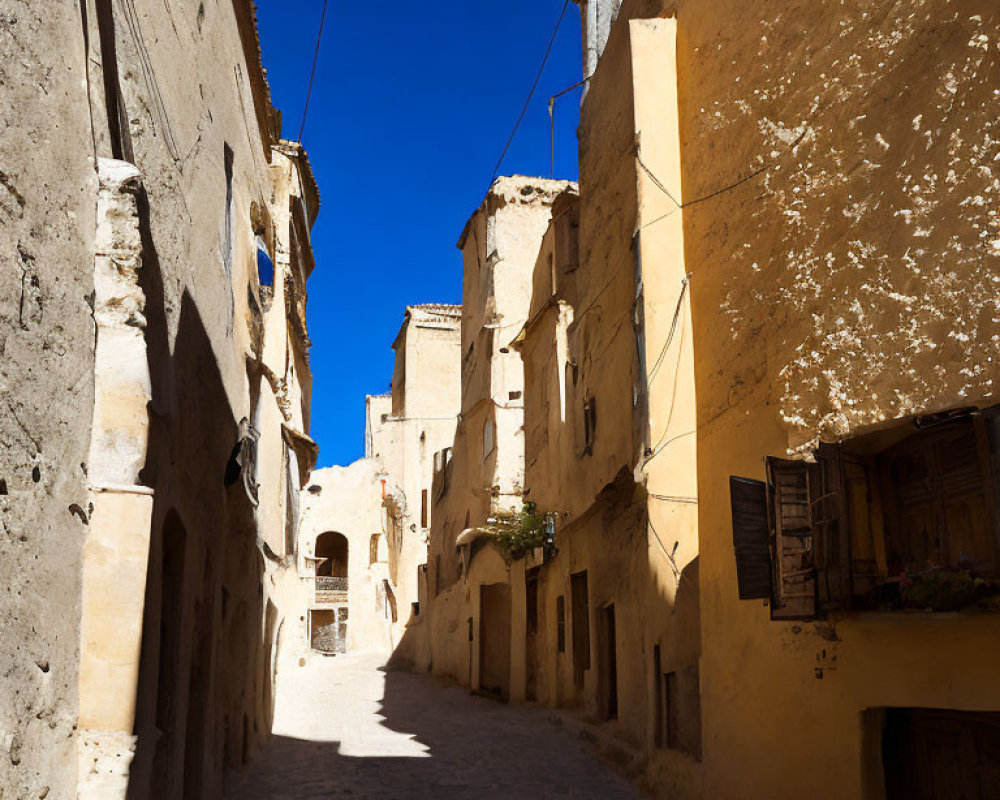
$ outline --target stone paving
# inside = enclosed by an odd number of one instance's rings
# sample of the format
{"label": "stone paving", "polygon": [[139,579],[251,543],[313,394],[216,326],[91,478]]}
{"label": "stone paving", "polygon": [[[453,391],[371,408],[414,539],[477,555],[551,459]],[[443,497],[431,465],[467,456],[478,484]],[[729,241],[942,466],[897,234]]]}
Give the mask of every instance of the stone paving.
{"label": "stone paving", "polygon": [[386,800],[427,800],[537,798],[635,800],[640,796],[543,711],[506,705],[471,695],[461,688],[442,688],[426,676],[380,670],[384,659],[371,654],[349,654],[332,657],[312,656],[302,668],[293,663],[279,672],[274,737],[247,767],[232,776],[226,795],[227,800],[319,800],[329,798],[382,798]]}

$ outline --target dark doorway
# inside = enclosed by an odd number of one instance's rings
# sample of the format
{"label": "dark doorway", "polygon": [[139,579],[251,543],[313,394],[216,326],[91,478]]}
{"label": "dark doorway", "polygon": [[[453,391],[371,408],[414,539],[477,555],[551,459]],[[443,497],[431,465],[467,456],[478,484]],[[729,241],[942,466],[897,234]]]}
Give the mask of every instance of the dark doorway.
{"label": "dark doorway", "polygon": [[930,709],[887,709],[882,744],[887,800],[1000,800],[1000,712],[966,712]]}
{"label": "dark doorway", "polygon": [[510,667],[510,611],[511,601],[510,588],[508,584],[497,583],[480,586],[479,667],[479,686],[481,690],[497,695],[506,700],[509,695]]}
{"label": "dark doorway", "polygon": [[659,644],[655,644],[653,650],[653,677],[654,685],[653,698],[654,744],[658,749],[664,746],[665,713],[663,688],[661,676],[662,664]]}
{"label": "dark doorway", "polygon": [[572,630],[572,644],[574,679],[574,686],[578,692],[583,689],[585,671],[590,668],[590,636],[588,582],[587,571],[571,574]]}
{"label": "dark doorway", "polygon": [[538,699],[537,683],[540,664],[538,637],[539,627],[539,566],[526,571],[525,594],[525,609],[526,647],[525,652],[526,680],[525,695],[527,700],[534,701]]}
{"label": "dark doorway", "polygon": [[600,615],[599,636],[600,668],[599,672],[600,688],[600,708],[605,719],[617,718],[618,711],[616,640],[615,615],[614,604],[610,604],[601,609]]}
{"label": "dark doorway", "polygon": [[180,692],[180,656],[184,630],[185,565],[187,544],[187,532],[176,511],[171,509],[167,514],[162,527],[162,556],[158,675],[157,679],[155,725],[162,733],[157,741],[154,759],[154,781],[161,786],[166,786],[168,766],[171,762],[171,749],[175,746]]}
{"label": "dark doorway", "polygon": [[317,565],[316,576],[348,578],[348,555],[349,547],[347,538],[342,534],[334,532],[327,532],[322,534],[317,538],[315,552],[316,557],[324,560]]}
{"label": "dark doorway", "polygon": [[200,800],[205,781],[207,729],[211,703],[210,680],[212,672],[212,650],[214,611],[211,604],[213,580],[210,561],[206,560],[200,597],[195,605],[195,634],[188,695],[187,719],[185,729],[184,786],[184,800]]}

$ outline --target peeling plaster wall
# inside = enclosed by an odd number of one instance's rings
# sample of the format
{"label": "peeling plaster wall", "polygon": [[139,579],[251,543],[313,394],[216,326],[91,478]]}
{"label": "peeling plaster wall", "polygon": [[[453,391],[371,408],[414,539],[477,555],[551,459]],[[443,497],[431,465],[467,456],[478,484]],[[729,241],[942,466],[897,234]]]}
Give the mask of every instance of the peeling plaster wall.
{"label": "peeling plaster wall", "polygon": [[[15,112],[0,122],[0,282],[0,390],[0,531],[0,795],[71,798],[77,793],[72,730],[106,779],[87,769],[83,794],[136,797],[217,796],[224,769],[244,762],[269,731],[279,611],[265,592],[265,576],[276,567],[262,525],[240,480],[227,487],[224,480],[243,417],[252,417],[249,361],[259,355],[261,331],[251,208],[289,200],[269,192],[273,113],[260,66],[251,2],[89,0],[39,9],[13,0],[0,13],[0,100]],[[302,320],[309,269],[308,232],[319,199],[298,146],[279,147],[300,205],[296,296],[277,312],[291,346],[274,396],[265,397],[301,435],[308,424],[309,377]],[[95,299],[96,163],[113,157],[129,177],[142,176],[126,208],[108,205],[103,235],[123,221],[124,238],[99,243]],[[83,647],[87,665],[80,671],[81,568],[88,571]],[[102,325],[97,344],[117,368],[95,364],[95,313]],[[265,465],[256,477],[270,489],[285,473]],[[145,589],[138,693],[133,669]],[[269,416],[264,436],[281,438],[285,430]],[[138,740],[130,773],[133,700]],[[101,704],[102,692],[119,702]]]}
{"label": "peeling plaster wall", "polygon": [[[723,44],[703,45],[698,24],[691,33],[700,75],[717,59],[761,66],[737,71],[730,86],[691,94],[687,111],[691,134],[710,143],[739,138],[738,156],[706,164],[691,181],[698,194],[750,172],[762,170],[752,185],[692,214],[700,232],[704,218],[732,204],[740,215],[721,231],[712,249],[724,255],[716,272],[728,274],[718,287],[723,314],[716,335],[736,358],[766,340],[769,399],[779,409],[793,452],[892,418],[978,401],[996,393],[995,353],[1000,339],[1000,213],[996,208],[1000,185],[1000,131],[995,116],[1000,69],[995,6],[987,2],[953,3],[926,0],[903,3],[861,2],[810,12],[771,6],[756,24],[754,38],[721,29]],[[760,327],[770,316],[783,337],[768,336]]]}
{"label": "peeling plaster wall", "polygon": [[93,406],[94,322],[89,304],[94,292],[93,248],[97,185],[87,100],[83,29],[75,4],[42,4],[10,0],[0,10],[0,104],[9,111],[0,117],[0,795],[7,797],[73,797],[76,771],[72,726],[76,723],[82,546],[88,520],[87,463]]}

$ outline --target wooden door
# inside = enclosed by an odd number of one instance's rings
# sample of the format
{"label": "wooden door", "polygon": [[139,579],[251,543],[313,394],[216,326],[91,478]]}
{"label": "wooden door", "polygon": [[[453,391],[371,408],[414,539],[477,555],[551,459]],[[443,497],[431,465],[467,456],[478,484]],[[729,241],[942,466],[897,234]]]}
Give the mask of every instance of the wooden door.
{"label": "wooden door", "polygon": [[510,665],[511,594],[509,584],[496,583],[480,586],[479,663],[479,689],[497,695],[505,700],[509,697]]}
{"label": "wooden door", "polygon": [[883,747],[887,800],[1000,800],[1000,712],[964,712],[930,709],[888,709]]}

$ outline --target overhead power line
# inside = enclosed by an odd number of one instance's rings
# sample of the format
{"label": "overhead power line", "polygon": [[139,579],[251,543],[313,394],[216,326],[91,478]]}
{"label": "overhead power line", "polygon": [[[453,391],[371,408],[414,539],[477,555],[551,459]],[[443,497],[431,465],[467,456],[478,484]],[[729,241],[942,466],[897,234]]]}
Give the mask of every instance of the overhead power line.
{"label": "overhead power line", "polygon": [[312,90],[318,61],[328,2],[328,0],[324,0],[321,15],[314,54],[305,101],[301,123],[297,141],[301,143],[305,125]]}
{"label": "overhead power line", "polygon": [[491,186],[496,179],[504,159],[530,104],[536,90],[553,47],[559,30],[570,0],[564,0],[564,2],[538,71],[523,106],[503,149],[493,171],[489,184]]}

